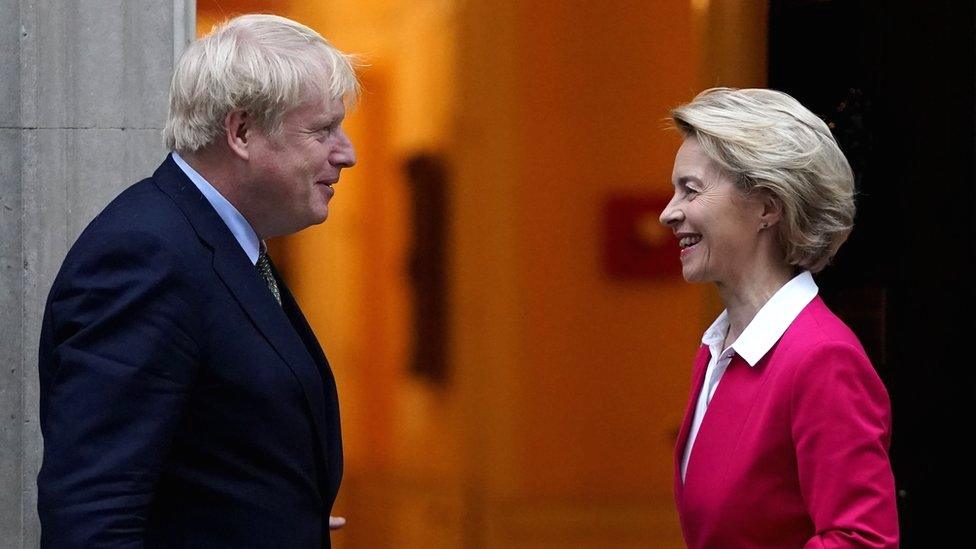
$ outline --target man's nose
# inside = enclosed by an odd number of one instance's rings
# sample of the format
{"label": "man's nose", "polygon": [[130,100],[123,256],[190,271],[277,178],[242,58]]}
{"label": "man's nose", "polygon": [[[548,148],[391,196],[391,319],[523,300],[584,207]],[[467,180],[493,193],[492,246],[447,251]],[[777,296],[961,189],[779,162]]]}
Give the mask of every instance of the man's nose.
{"label": "man's nose", "polygon": [[354,166],[357,162],[355,150],[351,141],[342,129],[340,132],[340,141],[331,158],[331,162],[334,166],[348,168]]}

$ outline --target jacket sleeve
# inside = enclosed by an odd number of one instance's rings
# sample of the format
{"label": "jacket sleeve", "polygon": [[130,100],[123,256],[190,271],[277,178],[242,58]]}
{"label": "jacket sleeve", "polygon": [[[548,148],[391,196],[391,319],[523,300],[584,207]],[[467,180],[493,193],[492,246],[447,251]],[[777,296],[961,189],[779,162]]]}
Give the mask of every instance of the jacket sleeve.
{"label": "jacket sleeve", "polygon": [[791,423],[801,490],[815,528],[815,536],[807,541],[805,548],[889,548],[898,546],[898,528],[894,481],[888,455],[891,419],[888,395],[867,357],[859,347],[846,343],[822,343],[795,370],[791,392]]}
{"label": "jacket sleeve", "polygon": [[71,251],[53,288],[45,312],[40,345],[41,425],[44,441],[43,463],[38,479],[38,509],[41,522],[43,547],[142,547],[152,493],[198,365],[194,309],[199,306],[179,253],[163,237],[139,232],[89,234]]}

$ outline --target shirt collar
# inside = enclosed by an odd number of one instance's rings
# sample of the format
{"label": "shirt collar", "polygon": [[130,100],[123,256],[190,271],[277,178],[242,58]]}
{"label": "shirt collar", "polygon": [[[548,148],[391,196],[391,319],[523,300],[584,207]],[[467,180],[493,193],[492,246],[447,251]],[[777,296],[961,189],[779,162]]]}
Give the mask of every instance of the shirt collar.
{"label": "shirt collar", "polygon": [[729,326],[728,311],[724,309],[719,316],[706,331],[702,338],[702,343],[710,348],[714,348],[722,345],[728,332]]}
{"label": "shirt collar", "polygon": [[[819,291],[810,271],[804,271],[788,282],[775,293],[758,312],[742,333],[730,347],[751,366],[755,366],[780,338],[800,313],[816,296]],[[722,312],[716,320],[703,335],[702,343],[712,348],[722,345],[729,328],[728,310]]]}
{"label": "shirt collar", "polygon": [[188,164],[177,152],[173,151],[171,155],[174,161],[207,199],[246,253],[252,264],[256,264],[263,244],[258,238],[254,230],[239,211],[214,187],[201,175]]}

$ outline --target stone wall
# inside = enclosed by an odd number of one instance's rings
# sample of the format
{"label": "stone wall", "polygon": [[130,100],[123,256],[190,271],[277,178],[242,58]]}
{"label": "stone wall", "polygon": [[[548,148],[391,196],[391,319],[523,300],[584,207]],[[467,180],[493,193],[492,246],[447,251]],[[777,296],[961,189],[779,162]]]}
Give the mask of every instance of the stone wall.
{"label": "stone wall", "polygon": [[195,0],[0,0],[0,548],[38,547],[39,527],[36,515],[36,479],[42,448],[38,419],[37,345],[44,301],[68,247],[96,213],[124,187],[150,174],[165,154],[161,134],[173,61],[194,34]]}

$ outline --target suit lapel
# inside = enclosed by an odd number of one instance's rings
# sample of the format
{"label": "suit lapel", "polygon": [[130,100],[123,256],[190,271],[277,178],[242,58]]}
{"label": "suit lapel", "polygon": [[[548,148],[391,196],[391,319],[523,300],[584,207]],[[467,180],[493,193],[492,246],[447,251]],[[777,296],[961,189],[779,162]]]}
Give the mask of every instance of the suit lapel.
{"label": "suit lapel", "polygon": [[326,492],[331,500],[336,497],[341,479],[343,466],[343,458],[338,396],[334,376],[327,359],[311,328],[290,291],[272,262],[272,270],[275,277],[279,282],[279,288],[282,300],[282,307],[296,332],[318,367],[324,390],[323,392],[327,418],[334,418],[333,424],[328,426],[330,435],[326,440],[327,451],[326,456],[327,468],[330,473]]}
{"label": "suit lapel", "polygon": [[255,326],[282,359],[301,385],[309,406],[320,444],[324,446],[328,429],[325,412],[326,408],[321,376],[308,351],[282,310],[233,235],[204,196],[177,166],[171,157],[167,158],[153,175],[158,187],[172,198],[183,211],[201,239],[213,250],[213,269]]}

